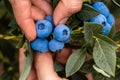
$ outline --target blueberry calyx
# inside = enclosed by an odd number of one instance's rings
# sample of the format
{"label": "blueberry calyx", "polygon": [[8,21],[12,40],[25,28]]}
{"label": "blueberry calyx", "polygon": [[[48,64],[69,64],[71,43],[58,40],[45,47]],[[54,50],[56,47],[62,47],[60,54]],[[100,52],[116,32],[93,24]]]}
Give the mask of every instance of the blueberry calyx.
{"label": "blueberry calyx", "polygon": [[46,26],[42,23],[40,24],[38,24],[38,30],[43,30],[45,27]]}

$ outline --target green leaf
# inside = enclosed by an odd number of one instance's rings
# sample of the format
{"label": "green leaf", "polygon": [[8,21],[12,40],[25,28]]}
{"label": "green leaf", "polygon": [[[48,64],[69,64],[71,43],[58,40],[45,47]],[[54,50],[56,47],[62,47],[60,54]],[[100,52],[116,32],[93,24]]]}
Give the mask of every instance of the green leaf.
{"label": "green leaf", "polygon": [[82,66],[85,61],[86,53],[86,49],[80,49],[76,51],[72,54],[70,56],[68,59],[67,63],[66,64],[66,70],[65,68],[66,73],[66,77],[68,77],[72,75],[78,71]]}
{"label": "green leaf", "polygon": [[109,38],[114,39],[114,37],[116,33],[116,31],[115,24],[114,24],[111,29],[108,35],[108,37],[111,37]]}
{"label": "green leaf", "polygon": [[81,67],[79,71],[85,73],[90,73],[94,71],[93,67],[91,67],[95,64],[94,63],[93,59],[90,60],[85,62],[83,66]]}
{"label": "green leaf", "polygon": [[113,79],[112,77],[109,78],[101,74],[96,71],[92,72],[94,80],[115,80],[117,79]]}
{"label": "green leaf", "polygon": [[79,18],[86,21],[87,20],[89,20],[94,17],[100,14],[100,12],[96,11],[94,8],[87,4],[84,4],[81,10],[81,11],[78,12],[77,15]]}
{"label": "green leaf", "polygon": [[102,33],[102,26],[98,24],[89,22],[85,22],[84,25],[84,37],[86,44],[90,44],[88,45],[93,46],[94,42],[93,36],[98,34]]}
{"label": "green leaf", "polygon": [[55,60],[54,67],[56,72],[58,72],[64,70],[64,66],[58,62],[56,61]]}
{"label": "green leaf", "polygon": [[16,48],[22,48],[25,42],[25,37],[24,35],[17,45]]}
{"label": "green leaf", "polygon": [[111,45],[116,47],[117,46],[116,42],[115,42],[110,38],[107,36],[101,35],[99,34],[95,36],[98,38],[99,38],[108,43]]}
{"label": "green leaf", "polygon": [[115,50],[117,47],[118,46],[114,46],[99,38],[96,38],[95,45],[93,51],[93,58],[97,66],[110,75],[115,76],[116,61],[116,55]]}
{"label": "green leaf", "polygon": [[82,46],[84,43],[84,35],[82,31],[83,31],[83,27],[78,28],[80,29],[74,30],[72,31],[71,36],[70,35],[71,40],[70,44],[76,46]]}
{"label": "green leaf", "polygon": [[95,65],[93,65],[93,68],[99,73],[100,73],[105,76],[109,78],[112,76],[109,75],[101,69],[99,68]]}
{"label": "green leaf", "polygon": [[27,42],[28,47],[28,51],[26,51],[26,53],[24,54],[26,54],[25,58],[25,62],[23,71],[19,79],[20,80],[26,80],[27,77],[31,69],[33,60],[33,53],[30,46],[30,43]]}
{"label": "green leaf", "polygon": [[[71,36],[71,41],[75,42],[79,42],[83,37],[84,35],[81,33],[72,33]],[[79,45],[79,44],[78,43],[78,45]]]}
{"label": "green leaf", "polygon": [[68,26],[69,26],[70,29],[73,30],[78,28],[79,26],[79,25],[83,24],[83,21],[78,20],[78,17],[77,19],[76,14],[75,14],[71,16],[68,20],[66,24]]}

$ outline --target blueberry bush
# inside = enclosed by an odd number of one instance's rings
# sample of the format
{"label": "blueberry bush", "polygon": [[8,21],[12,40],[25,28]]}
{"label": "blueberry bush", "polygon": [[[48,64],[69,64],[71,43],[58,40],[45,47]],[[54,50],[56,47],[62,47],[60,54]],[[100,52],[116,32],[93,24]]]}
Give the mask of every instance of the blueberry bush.
{"label": "blueberry bush", "polygon": [[[120,1],[118,0],[83,0],[84,2],[82,8],[82,10],[74,14],[70,17],[65,25],[60,25],[59,24],[57,28],[55,28],[52,18],[52,16],[47,16],[45,20],[41,21],[38,21],[36,24],[37,36],[40,37],[30,43],[27,41],[25,37],[15,20],[9,0],[0,0],[0,80],[25,80],[31,68],[31,66],[33,59],[33,49],[41,52],[45,52],[49,50],[51,50],[52,54],[58,54],[63,47],[68,47],[72,49],[78,49],[72,54],[71,54],[67,61],[66,65],[61,64],[55,60],[54,63],[54,67],[57,73],[62,77],[66,77],[70,80],[88,80],[85,76],[85,74],[90,73],[92,73],[94,80],[120,80],[120,75],[119,77],[120,71],[120,21]],[[25,60],[27,64],[25,65],[24,66],[24,70],[21,76],[19,76],[18,67],[18,52],[21,47],[25,47]],[[60,0],[52,0],[51,6],[52,5],[54,9],[59,1]],[[89,59],[85,60],[87,55],[89,55]],[[63,28],[59,29],[59,26],[61,27]],[[44,34],[38,34],[42,32]]]}

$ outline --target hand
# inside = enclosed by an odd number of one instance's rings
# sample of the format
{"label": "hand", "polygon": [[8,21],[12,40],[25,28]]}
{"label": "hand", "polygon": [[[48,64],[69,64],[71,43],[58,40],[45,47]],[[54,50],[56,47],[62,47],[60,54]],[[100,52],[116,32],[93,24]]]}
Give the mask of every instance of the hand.
{"label": "hand", "polygon": [[[36,34],[35,25],[34,21],[44,19],[46,15],[52,15],[52,9],[49,3],[50,3],[50,0],[10,0],[13,10],[16,20],[18,24],[25,34],[27,39],[30,41],[34,40],[36,38]],[[55,10],[53,16],[55,25],[57,25],[61,23],[65,23],[70,16],[74,13],[80,10],[82,6],[82,0],[61,0]]]}
{"label": "hand", "polygon": [[[42,53],[36,52],[34,58],[34,62],[32,63],[34,63],[30,72],[26,80],[68,80],[64,78],[60,78],[54,70],[53,62],[53,58],[50,52]],[[22,47],[19,51],[19,63],[20,75],[23,69],[24,63],[25,59],[24,61],[25,57],[24,59],[24,53],[23,55],[24,50]]]}
{"label": "hand", "polygon": [[[82,6],[83,0],[61,0],[55,9],[55,10],[53,14],[54,21],[55,25],[57,25],[63,23],[63,24],[66,23],[67,19],[73,14],[81,10]],[[68,58],[71,54],[73,51],[76,51],[74,50],[72,50],[68,48],[63,48],[65,49],[62,49],[61,53],[56,55],[56,60],[61,63],[64,64],[66,64],[66,62]],[[88,79],[89,80],[93,80],[92,74],[91,73],[87,73],[89,74],[86,74],[86,76]]]}
{"label": "hand", "polygon": [[52,9],[50,5],[50,0],[10,0],[10,2],[12,6],[15,17],[18,24],[25,34],[27,39],[30,41],[34,40],[36,38],[36,34],[35,23],[34,21],[44,19],[46,15],[52,15]]}
{"label": "hand", "polygon": [[66,23],[67,19],[73,14],[81,10],[82,6],[83,0],[60,0],[60,1],[54,11],[53,16],[55,25],[57,25],[63,23],[63,24]]}
{"label": "hand", "polygon": [[[11,2],[13,9],[16,20],[20,27],[23,31],[25,34],[28,40],[31,41],[35,39],[36,38],[36,34],[35,25],[34,21],[44,19],[46,15],[52,15],[52,9],[49,3],[51,1],[49,0],[12,0],[9,2]],[[66,80],[66,79],[58,77],[58,75],[54,72],[52,56],[51,56],[50,52],[48,52],[44,54],[42,54],[38,52],[36,52],[34,59],[34,65],[31,70],[31,71],[27,79],[28,80]],[[82,0],[61,0],[58,4],[55,10],[54,9],[53,17],[55,25],[57,25],[62,23],[66,23],[67,19],[73,14],[80,10],[82,6]],[[20,49],[19,58],[20,73],[21,71],[22,73],[24,62],[24,58],[23,49]],[[64,50],[63,53],[66,53],[66,57],[68,57],[70,55],[69,50],[68,50],[67,54],[65,49],[62,50]]]}

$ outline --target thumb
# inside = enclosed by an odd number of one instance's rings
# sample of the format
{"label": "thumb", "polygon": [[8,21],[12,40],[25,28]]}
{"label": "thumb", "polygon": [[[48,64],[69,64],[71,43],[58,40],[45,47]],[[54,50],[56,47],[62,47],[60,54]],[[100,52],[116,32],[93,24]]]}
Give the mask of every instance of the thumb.
{"label": "thumb", "polygon": [[63,24],[66,23],[67,19],[73,14],[81,10],[82,6],[83,0],[61,0],[58,4],[54,11],[53,16],[54,21],[55,25],[57,25],[63,23]]}

